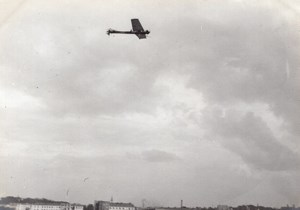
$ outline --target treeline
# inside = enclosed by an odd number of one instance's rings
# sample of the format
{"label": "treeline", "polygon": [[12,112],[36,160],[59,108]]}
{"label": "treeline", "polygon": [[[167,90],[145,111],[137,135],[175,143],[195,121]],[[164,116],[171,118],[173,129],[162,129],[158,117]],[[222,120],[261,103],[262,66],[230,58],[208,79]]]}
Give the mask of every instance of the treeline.
{"label": "treeline", "polygon": [[5,205],[11,204],[14,203],[27,203],[36,204],[40,203],[47,204],[58,204],[65,203],[67,204],[69,202],[61,201],[56,201],[50,200],[43,198],[25,198],[10,196],[6,196],[8,197],[2,197],[0,200],[0,204]]}
{"label": "treeline", "polygon": [[[230,207],[230,209],[235,210],[278,210],[278,208],[266,207],[262,206],[246,205],[243,205],[235,207]],[[205,208],[207,207],[201,208],[203,207],[198,207],[195,209],[200,210],[217,210],[217,208],[209,207]]]}
{"label": "treeline", "polygon": [[[235,207],[230,207],[230,209],[235,210],[300,210],[300,208],[299,207],[291,206],[286,206],[279,208],[267,207],[263,206],[247,205],[243,205]],[[217,210],[217,208],[209,207],[196,207],[196,210]]]}
{"label": "treeline", "polygon": [[[233,207],[227,206],[227,209],[230,210],[300,210],[300,208],[299,207],[295,207],[295,205],[291,206],[287,206],[289,205],[283,207],[277,208],[254,205],[239,205],[241,206]],[[184,206],[182,207],[160,207],[158,208],[154,207],[140,208],[140,210],[155,210],[159,209],[164,210],[218,210],[218,208],[216,207],[194,207],[192,208]]]}
{"label": "treeline", "polygon": [[92,204],[87,204],[89,205],[84,205],[83,210],[94,210],[94,205]]}

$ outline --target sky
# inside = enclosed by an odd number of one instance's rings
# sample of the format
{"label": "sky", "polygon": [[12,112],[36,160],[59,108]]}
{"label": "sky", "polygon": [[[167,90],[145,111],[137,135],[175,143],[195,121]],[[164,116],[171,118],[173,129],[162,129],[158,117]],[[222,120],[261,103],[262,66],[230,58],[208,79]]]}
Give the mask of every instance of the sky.
{"label": "sky", "polygon": [[[255,204],[276,207],[294,204],[300,206],[300,97],[299,93],[300,87],[300,1],[260,1],[232,0],[228,1],[206,0],[201,1],[157,0],[150,1],[142,0],[71,0],[0,0],[0,196],[16,196],[60,200],[85,204],[92,203],[96,200],[110,200],[133,203],[141,207],[143,199],[146,206],[179,206],[182,199],[185,206],[203,206]],[[135,35],[106,35],[106,29],[131,30],[130,18],[139,18],[144,28],[151,31],[147,39],[139,40]]]}

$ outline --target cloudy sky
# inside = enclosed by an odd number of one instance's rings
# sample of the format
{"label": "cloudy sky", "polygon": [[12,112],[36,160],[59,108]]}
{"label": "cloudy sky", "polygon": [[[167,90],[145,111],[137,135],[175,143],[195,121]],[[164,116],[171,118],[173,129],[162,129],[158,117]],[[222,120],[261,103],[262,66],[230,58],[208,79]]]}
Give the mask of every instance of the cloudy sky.
{"label": "cloudy sky", "polygon": [[[99,0],[43,0],[0,0],[0,196],[42,197],[73,202],[92,203],[96,200],[110,200],[112,195],[115,201],[132,202],[139,206],[144,198],[146,205],[179,206],[181,198],[186,206],[215,206],[219,204],[237,205],[244,204],[279,206],[290,204],[300,205],[300,108],[300,20],[300,1],[222,1],[212,0],[194,1]],[[131,28],[130,18],[139,18],[145,28],[152,32],[147,40],[139,40],[135,35],[105,35],[107,28],[126,30]]]}

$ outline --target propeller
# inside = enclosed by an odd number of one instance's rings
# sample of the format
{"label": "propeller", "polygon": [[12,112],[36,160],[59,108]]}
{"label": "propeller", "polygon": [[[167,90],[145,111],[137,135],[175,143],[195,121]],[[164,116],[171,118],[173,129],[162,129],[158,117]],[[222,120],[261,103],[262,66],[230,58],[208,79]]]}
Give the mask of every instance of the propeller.
{"label": "propeller", "polygon": [[106,35],[110,35],[112,30],[114,29],[109,28],[106,33],[108,34]]}

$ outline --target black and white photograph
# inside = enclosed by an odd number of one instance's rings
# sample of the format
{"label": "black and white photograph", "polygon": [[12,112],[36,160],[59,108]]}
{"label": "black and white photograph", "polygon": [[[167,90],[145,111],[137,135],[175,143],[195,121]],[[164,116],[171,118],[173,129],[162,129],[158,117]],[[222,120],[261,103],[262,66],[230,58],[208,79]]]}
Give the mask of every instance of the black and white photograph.
{"label": "black and white photograph", "polygon": [[0,0],[0,210],[300,210],[300,0]]}

